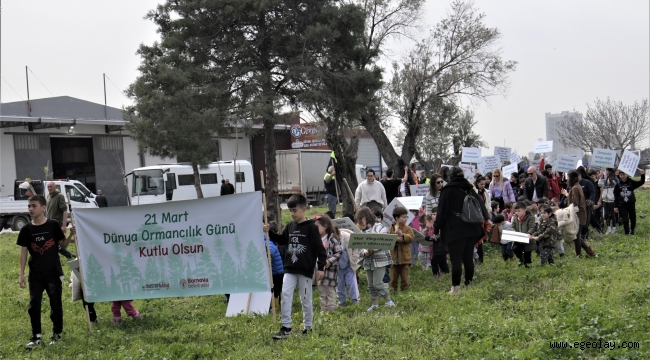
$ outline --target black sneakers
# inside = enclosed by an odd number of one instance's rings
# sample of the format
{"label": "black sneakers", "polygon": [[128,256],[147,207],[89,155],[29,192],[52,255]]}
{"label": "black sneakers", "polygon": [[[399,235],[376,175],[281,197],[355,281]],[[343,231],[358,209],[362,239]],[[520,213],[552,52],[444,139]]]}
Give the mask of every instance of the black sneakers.
{"label": "black sneakers", "polygon": [[33,336],[30,340],[25,346],[27,350],[30,350],[42,344],[42,339],[39,337]]}
{"label": "black sneakers", "polygon": [[273,339],[277,340],[282,339],[288,338],[291,334],[291,328],[287,328],[283,326],[282,326],[279,332],[273,335]]}
{"label": "black sneakers", "polygon": [[52,345],[61,340],[61,334],[55,334],[57,333],[53,334],[51,338],[50,337],[50,341],[49,345]]}
{"label": "black sneakers", "polygon": [[307,335],[311,333],[313,331],[310,329],[304,328],[302,331],[302,335]]}

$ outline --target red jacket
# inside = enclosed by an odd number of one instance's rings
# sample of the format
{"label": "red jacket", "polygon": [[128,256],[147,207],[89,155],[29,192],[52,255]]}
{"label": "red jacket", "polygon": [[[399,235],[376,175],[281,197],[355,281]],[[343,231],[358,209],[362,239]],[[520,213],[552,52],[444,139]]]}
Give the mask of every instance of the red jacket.
{"label": "red jacket", "polygon": [[547,181],[548,187],[549,185],[548,196],[549,200],[551,200],[556,197],[559,199],[561,194],[561,191],[559,186],[554,179],[549,179],[549,181]]}

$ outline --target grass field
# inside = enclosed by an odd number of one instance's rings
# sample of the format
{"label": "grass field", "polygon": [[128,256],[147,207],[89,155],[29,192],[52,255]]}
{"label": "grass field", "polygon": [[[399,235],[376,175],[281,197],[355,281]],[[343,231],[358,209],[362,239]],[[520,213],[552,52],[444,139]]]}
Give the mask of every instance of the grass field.
{"label": "grass field", "polygon": [[[541,267],[536,256],[531,270],[503,263],[498,249],[487,246],[484,265],[478,265],[474,285],[453,298],[446,293],[450,286],[450,277],[435,278],[418,267],[412,269],[411,291],[394,295],[397,308],[383,308],[370,314],[365,311],[370,304],[364,275],[360,285],[362,305],[342,308],[331,314],[321,315],[316,293],[314,297],[315,316],[313,334],[305,336],[298,334],[284,341],[273,341],[270,336],[280,328],[270,316],[225,318],[226,305],[222,296],[145,300],[133,302],[145,317],[140,321],[127,320],[117,328],[109,324],[112,317],[109,303],[96,304],[100,323],[89,336],[81,303],[71,303],[69,288],[64,288],[64,341],[28,352],[23,349],[30,336],[29,319],[27,313],[28,291],[18,287],[19,250],[13,234],[0,235],[0,339],[0,359],[285,359],[481,359],[550,359],[561,358],[650,359],[650,252],[648,248],[650,201],[650,190],[638,193],[638,227],[636,236],[611,235],[603,238],[594,236],[590,243],[599,256],[595,258],[575,258],[572,246],[566,246],[566,255],[553,266]],[[615,343],[637,342],[638,348],[613,350],[585,348],[550,349],[550,341]],[[52,335],[46,300],[43,309],[44,338]],[[294,329],[300,329],[301,317],[298,299],[294,303]]]}

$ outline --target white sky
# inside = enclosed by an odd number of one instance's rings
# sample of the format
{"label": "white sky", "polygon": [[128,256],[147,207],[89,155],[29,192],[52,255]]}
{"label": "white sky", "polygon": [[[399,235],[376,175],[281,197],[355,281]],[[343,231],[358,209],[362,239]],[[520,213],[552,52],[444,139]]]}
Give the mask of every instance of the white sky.
{"label": "white sky", "polygon": [[[650,2],[646,0],[575,0],[571,1],[551,0],[482,0],[475,3],[487,16],[485,21],[490,26],[500,28],[504,59],[519,61],[516,71],[510,76],[511,85],[507,98],[492,97],[489,104],[476,104],[477,130],[491,147],[505,145],[518,149],[521,154],[531,151],[533,142],[545,137],[544,113],[575,109],[584,113],[587,102],[609,97],[627,103],[650,97]],[[140,43],[150,44],[158,38],[155,26],[143,17],[159,1],[143,0],[82,1],[78,0],[56,1],[41,0],[2,2],[0,49],[1,74],[0,101],[8,102],[26,99],[25,64],[36,75],[30,74],[30,99],[56,96],[67,95],[103,104],[102,72],[114,82],[107,81],[108,106],[120,107],[130,102],[117,88],[122,90],[136,78],[140,59],[135,53]],[[434,26],[448,11],[451,0],[428,0],[424,17],[425,26]],[[392,46],[397,56],[408,50],[408,41],[401,41]],[[18,95],[8,86],[7,82],[16,90]],[[647,139],[640,146],[648,146]]]}

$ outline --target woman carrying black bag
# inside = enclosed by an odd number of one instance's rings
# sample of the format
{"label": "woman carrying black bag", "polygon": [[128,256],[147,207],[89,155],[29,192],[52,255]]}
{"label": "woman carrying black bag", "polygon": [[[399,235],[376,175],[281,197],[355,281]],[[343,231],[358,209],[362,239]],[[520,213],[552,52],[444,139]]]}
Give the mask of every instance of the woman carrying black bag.
{"label": "woman carrying black bag", "polygon": [[[484,236],[483,223],[469,223],[462,220],[461,216],[466,196],[473,196],[480,202],[481,200],[473,189],[472,185],[464,176],[463,170],[459,167],[453,167],[450,172],[450,181],[442,188],[436,218],[434,225],[435,234],[442,242],[448,246],[450,258],[452,265],[452,287],[449,293],[453,295],[460,291],[460,283],[463,266],[465,270],[465,285],[469,285],[473,279],[474,270],[473,253],[474,246],[479,239]],[[488,213],[484,206],[480,206],[483,219],[487,221],[489,217]]]}

